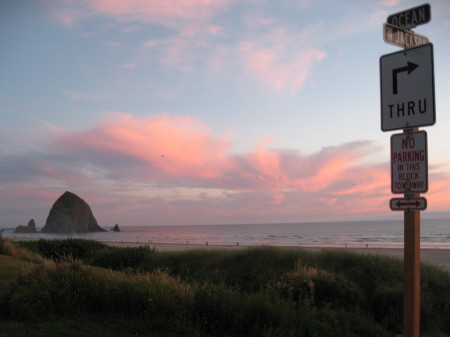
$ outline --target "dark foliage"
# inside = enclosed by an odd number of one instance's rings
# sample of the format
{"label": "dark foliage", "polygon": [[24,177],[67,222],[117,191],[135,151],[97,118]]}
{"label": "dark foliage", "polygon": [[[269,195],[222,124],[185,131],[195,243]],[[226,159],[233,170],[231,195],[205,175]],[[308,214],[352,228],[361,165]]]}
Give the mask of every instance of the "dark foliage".
{"label": "dark foliage", "polygon": [[18,245],[38,253],[47,259],[58,260],[70,258],[73,259],[83,259],[92,255],[98,250],[107,248],[109,246],[94,240],[88,240],[69,238],[71,239],[53,240],[48,240],[42,239],[35,241],[21,241],[17,242]]}
{"label": "dark foliage", "polygon": [[[125,320],[133,323],[120,328],[124,336],[135,334],[146,336],[378,336],[394,336],[402,333],[403,279],[401,261],[387,257],[354,254],[343,251],[326,251],[314,253],[298,249],[260,248],[226,251],[215,250],[158,253],[148,247],[118,248],[88,243],[72,242],[57,246],[71,248],[43,250],[57,252],[56,256],[76,256],[85,262],[64,260],[53,265],[37,266],[0,290],[0,324],[19,320],[25,325],[32,321],[57,322],[85,319],[89,325],[93,317],[107,322]],[[422,280],[422,335],[437,336],[450,333],[450,274],[437,268],[423,265]],[[74,249],[75,245],[86,246],[82,249]],[[89,267],[86,263],[107,268]]]}

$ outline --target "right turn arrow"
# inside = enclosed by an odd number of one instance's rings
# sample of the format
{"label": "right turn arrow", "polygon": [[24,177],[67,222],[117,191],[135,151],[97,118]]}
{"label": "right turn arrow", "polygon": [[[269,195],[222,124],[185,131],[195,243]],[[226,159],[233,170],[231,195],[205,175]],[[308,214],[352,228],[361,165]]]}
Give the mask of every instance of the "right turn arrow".
{"label": "right turn arrow", "polygon": [[415,70],[418,66],[417,64],[411,62],[407,62],[407,66],[402,67],[393,69],[392,71],[393,85],[393,94],[397,94],[398,92],[397,78],[399,73],[407,71],[407,73],[408,75]]}

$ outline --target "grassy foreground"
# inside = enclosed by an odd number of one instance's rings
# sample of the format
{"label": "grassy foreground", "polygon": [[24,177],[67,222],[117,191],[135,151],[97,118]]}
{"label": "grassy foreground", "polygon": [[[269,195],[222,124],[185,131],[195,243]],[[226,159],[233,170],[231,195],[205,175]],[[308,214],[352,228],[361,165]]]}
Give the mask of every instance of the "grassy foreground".
{"label": "grassy foreground", "polygon": [[[95,241],[74,239],[47,241],[16,242],[0,239],[0,337],[17,336],[277,336],[396,336],[402,332],[403,281],[402,262],[388,257],[363,255],[340,251],[309,252],[304,250],[265,247],[242,250],[197,250],[178,252],[156,252],[148,247],[130,248],[110,247]],[[450,274],[435,267],[423,265],[421,279],[422,304],[421,309],[422,336],[445,336],[450,334]]]}

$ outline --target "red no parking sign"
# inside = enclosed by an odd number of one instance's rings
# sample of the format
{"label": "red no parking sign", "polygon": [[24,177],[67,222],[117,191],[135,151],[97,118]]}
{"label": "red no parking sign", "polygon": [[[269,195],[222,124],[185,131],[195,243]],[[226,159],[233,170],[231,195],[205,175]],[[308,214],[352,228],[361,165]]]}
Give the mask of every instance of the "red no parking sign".
{"label": "red no parking sign", "polygon": [[425,131],[408,133],[396,134],[391,136],[391,187],[392,193],[425,193],[428,189],[428,167],[427,144],[427,135]]}

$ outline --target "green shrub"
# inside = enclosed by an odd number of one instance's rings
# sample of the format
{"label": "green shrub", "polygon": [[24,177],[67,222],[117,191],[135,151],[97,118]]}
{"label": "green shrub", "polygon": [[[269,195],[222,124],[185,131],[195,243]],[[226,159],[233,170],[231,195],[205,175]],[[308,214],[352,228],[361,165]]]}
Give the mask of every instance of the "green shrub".
{"label": "green shrub", "polygon": [[155,253],[155,249],[151,248],[148,246],[140,246],[138,247],[107,247],[97,251],[95,255],[89,258],[87,262],[91,265],[116,270],[123,271],[142,270],[141,264],[148,259],[151,255]]}
{"label": "green shrub", "polygon": [[130,247],[118,247],[110,246],[94,240],[76,239],[71,238],[60,240],[48,240],[42,239],[35,241],[18,241],[17,244],[23,247],[36,252],[46,258],[57,261],[74,259],[78,259],[82,260],[86,263],[92,265],[116,270],[137,269],[142,262],[148,259],[151,254],[155,253],[155,249],[148,246]]}
{"label": "green shrub", "polygon": [[256,291],[265,287],[269,283],[282,277],[293,265],[298,256],[303,254],[303,251],[297,250],[280,249],[272,247],[259,247],[242,250],[213,250],[209,251],[201,250],[196,250],[173,252],[163,252],[153,255],[142,264],[142,268],[146,271],[150,272],[159,268],[165,268],[173,275],[178,277],[187,282],[210,282],[218,284],[223,283],[229,286],[238,288],[242,291]]}
{"label": "green shrub", "polygon": [[443,332],[449,335],[450,333],[450,279],[450,273],[442,270],[438,267],[426,265],[422,265],[421,272],[421,325],[425,327],[424,332]]}
{"label": "green shrub", "polygon": [[44,263],[44,260],[41,255],[35,252],[19,246],[17,243],[9,240],[0,238],[0,254],[6,255],[19,258],[26,261],[34,263]]}
{"label": "green shrub", "polygon": [[326,271],[303,265],[300,260],[295,263],[295,269],[287,274],[281,281],[275,284],[275,287],[283,298],[290,298],[296,306],[327,307],[331,309],[360,310],[368,308],[367,299],[360,287],[354,283],[348,281],[337,275],[332,275]]}
{"label": "green shrub", "polygon": [[[124,248],[92,245],[92,249],[76,250],[74,246],[90,247],[90,243],[76,242],[71,249],[47,248],[61,255],[62,251],[76,252],[83,260],[63,260],[57,263],[31,267],[15,281],[0,289],[0,317],[27,320],[78,319],[84,315],[99,317],[116,317],[133,322],[133,333],[152,335],[157,330],[175,336],[393,336],[401,332],[403,307],[403,270],[401,261],[387,257],[354,254],[346,251],[325,251],[314,253],[299,249],[259,248],[227,251],[223,250],[172,252],[157,253],[148,247]],[[423,266],[421,281],[422,305],[422,334],[426,336],[450,334],[450,275],[435,267]],[[127,272],[123,273],[84,265],[83,262]]]}
{"label": "green shrub", "polygon": [[35,241],[18,241],[17,244],[30,250],[37,252],[45,258],[55,260],[59,260],[68,258],[77,259],[83,259],[93,254],[99,250],[108,247],[106,244],[93,240],[69,238],[70,239],[54,240],[48,240],[42,239]]}
{"label": "green shrub", "polygon": [[16,282],[11,284],[0,292],[0,300],[3,304],[2,309],[4,314],[17,319],[51,319],[56,317],[69,318],[77,317],[86,313],[99,314],[119,314],[125,317],[131,317],[143,315],[161,315],[169,317],[178,311],[186,310],[183,301],[178,304],[179,299],[189,298],[189,288],[161,272],[145,276],[130,277],[123,274],[105,270],[88,268],[77,261],[54,264],[50,266],[40,266],[33,269],[30,273],[22,275]]}

